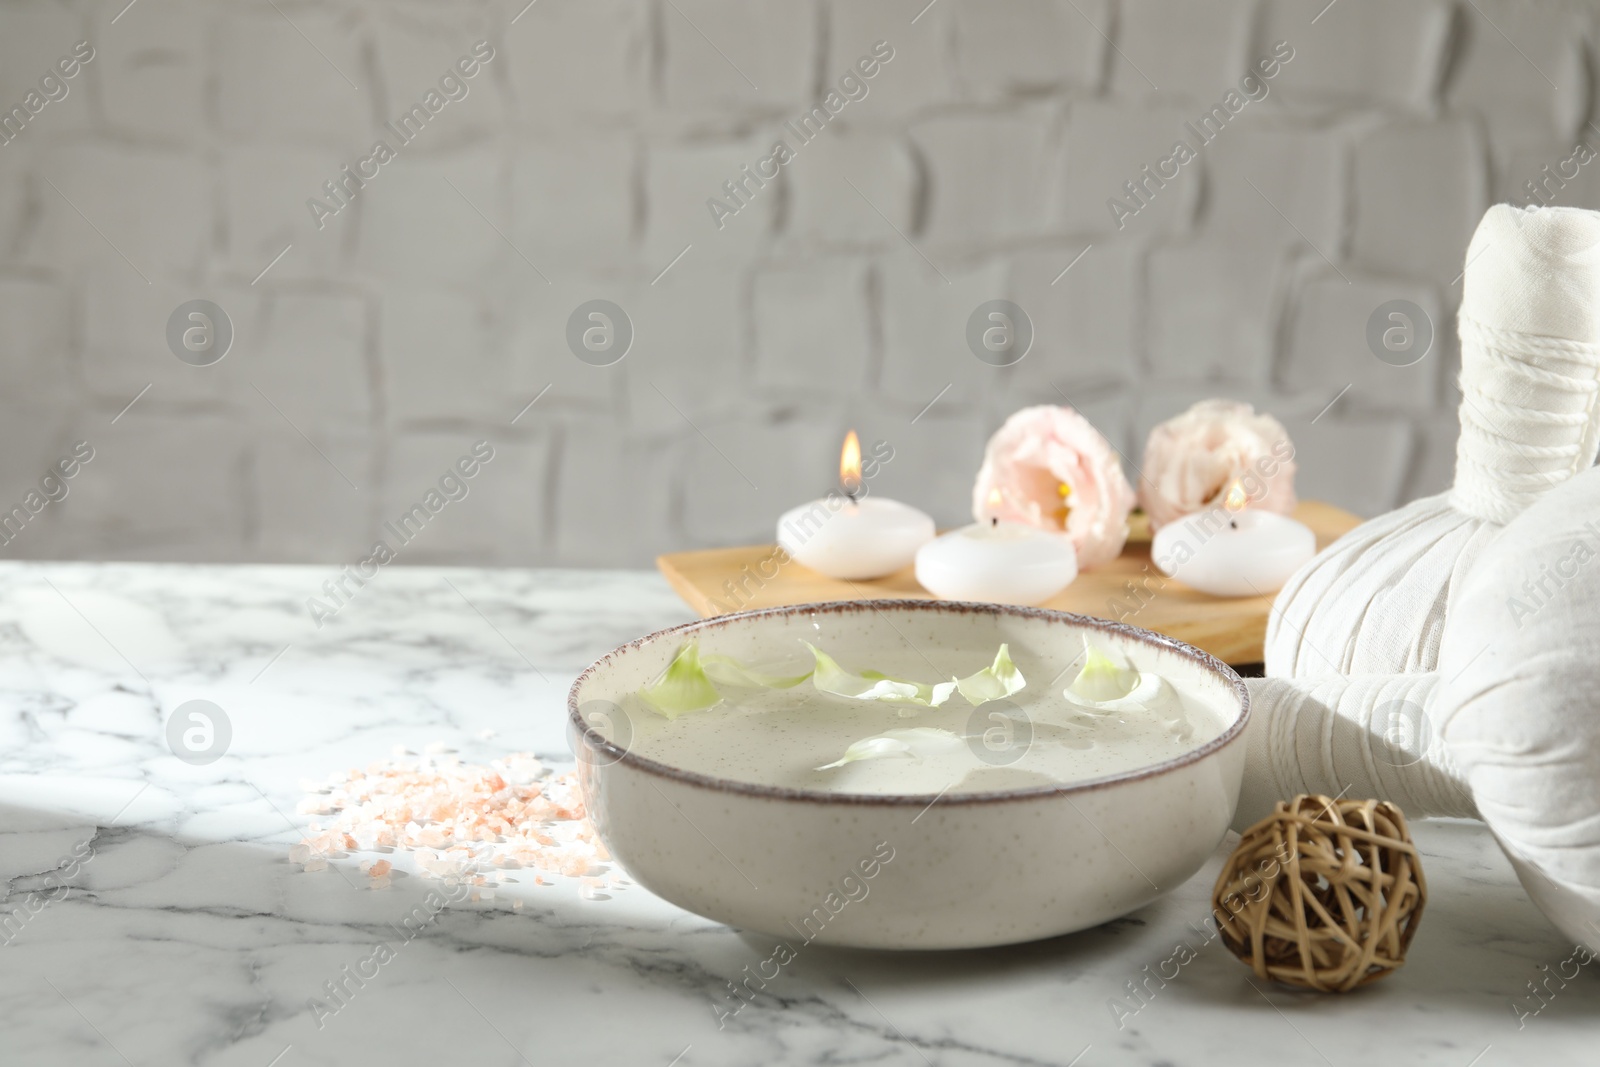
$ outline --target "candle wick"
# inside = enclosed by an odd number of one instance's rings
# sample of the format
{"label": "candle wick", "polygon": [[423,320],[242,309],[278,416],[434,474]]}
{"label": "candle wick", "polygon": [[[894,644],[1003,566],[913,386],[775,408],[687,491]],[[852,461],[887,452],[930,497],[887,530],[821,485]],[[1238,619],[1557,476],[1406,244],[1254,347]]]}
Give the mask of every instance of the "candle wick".
{"label": "candle wick", "polygon": [[1236,520],[1230,519],[1229,524],[1231,529],[1237,530],[1238,526]]}
{"label": "candle wick", "polygon": [[991,524],[992,528],[997,528],[998,524],[998,516],[991,516]]}

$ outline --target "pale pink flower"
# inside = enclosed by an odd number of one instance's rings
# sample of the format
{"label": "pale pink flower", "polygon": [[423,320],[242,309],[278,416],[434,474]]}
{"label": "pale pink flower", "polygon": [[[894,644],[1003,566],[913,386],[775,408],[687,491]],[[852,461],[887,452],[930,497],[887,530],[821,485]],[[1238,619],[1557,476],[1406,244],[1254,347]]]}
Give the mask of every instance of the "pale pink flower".
{"label": "pale pink flower", "polygon": [[1127,518],[1136,500],[1113,447],[1084,417],[1070,407],[1045,405],[1021,409],[1009,417],[988,443],[974,489],[973,506],[975,518],[981,522],[997,518],[1064,534],[1076,548],[1080,570],[1116,559],[1127,539]]}
{"label": "pale pink flower", "polygon": [[1238,483],[1250,507],[1289,515],[1296,508],[1294,448],[1283,425],[1270,415],[1256,413],[1250,404],[1222,399],[1198,401],[1189,410],[1156,426],[1149,436],[1143,456],[1139,498],[1154,528],[1220,504],[1232,486]]}

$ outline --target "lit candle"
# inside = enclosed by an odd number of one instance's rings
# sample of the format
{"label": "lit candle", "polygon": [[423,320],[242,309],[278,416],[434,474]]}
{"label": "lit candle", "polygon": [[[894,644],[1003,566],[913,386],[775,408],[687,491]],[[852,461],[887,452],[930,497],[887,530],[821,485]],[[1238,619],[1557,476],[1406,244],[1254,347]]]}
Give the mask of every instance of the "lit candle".
{"label": "lit candle", "polygon": [[1224,496],[1224,504],[1161,526],[1152,540],[1152,558],[1161,571],[1202,592],[1223,598],[1275,593],[1295,571],[1312,558],[1316,550],[1314,531],[1288,516],[1245,507],[1248,499],[1241,484],[1235,481]]}
{"label": "lit candle", "polygon": [[787,511],[778,521],[777,542],[792,559],[827,576],[842,579],[870,579],[892,574],[910,565],[918,549],[936,535],[933,521],[926,513],[895,500],[865,496],[859,439],[853,430],[848,433],[841,455],[840,474],[844,491]]}
{"label": "lit candle", "polygon": [[[1030,606],[1042,603],[1069,585],[1077,575],[1077,558],[1072,543],[1063,535],[992,517],[988,520],[951,531],[926,544],[915,554],[917,582],[940,599],[977,601]],[[991,508],[999,505],[998,490],[990,499]]]}

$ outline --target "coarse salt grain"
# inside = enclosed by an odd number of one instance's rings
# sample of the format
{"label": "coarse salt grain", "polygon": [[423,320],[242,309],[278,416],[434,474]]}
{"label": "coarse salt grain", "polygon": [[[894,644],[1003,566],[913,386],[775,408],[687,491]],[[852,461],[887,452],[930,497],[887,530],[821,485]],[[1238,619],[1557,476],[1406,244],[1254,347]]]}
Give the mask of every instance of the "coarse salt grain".
{"label": "coarse salt grain", "polygon": [[[435,742],[419,758],[397,745],[394,759],[334,775],[302,804],[307,812],[334,817],[328,830],[313,822],[310,836],[290,848],[290,859],[310,870],[326,868],[328,855],[377,847],[412,851],[424,876],[486,887],[505,878],[496,868],[529,868],[576,877],[589,876],[588,894],[599,893],[603,880],[594,877],[611,858],[587,821],[574,772],[550,776],[531,754],[515,754],[487,765],[465,764],[443,744]],[[366,868],[372,889],[390,884],[391,864],[380,859]],[[473,896],[493,900],[493,891],[486,888]],[[536,876],[535,885],[554,884]]]}

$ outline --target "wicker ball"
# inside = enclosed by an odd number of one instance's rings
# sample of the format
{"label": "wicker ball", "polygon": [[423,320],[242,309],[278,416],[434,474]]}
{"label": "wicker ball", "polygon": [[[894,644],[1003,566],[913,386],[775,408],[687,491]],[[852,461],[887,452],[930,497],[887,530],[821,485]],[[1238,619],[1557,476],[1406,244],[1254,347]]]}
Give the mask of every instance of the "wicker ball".
{"label": "wicker ball", "polygon": [[1280,801],[1273,813],[1247,830],[1222,870],[1213,893],[1214,916],[1224,943],[1261,978],[1322,991],[1347,991],[1384,976],[1402,965],[1426,901],[1426,886],[1418,855],[1400,810],[1389,803],[1301,795],[1288,802]]}

